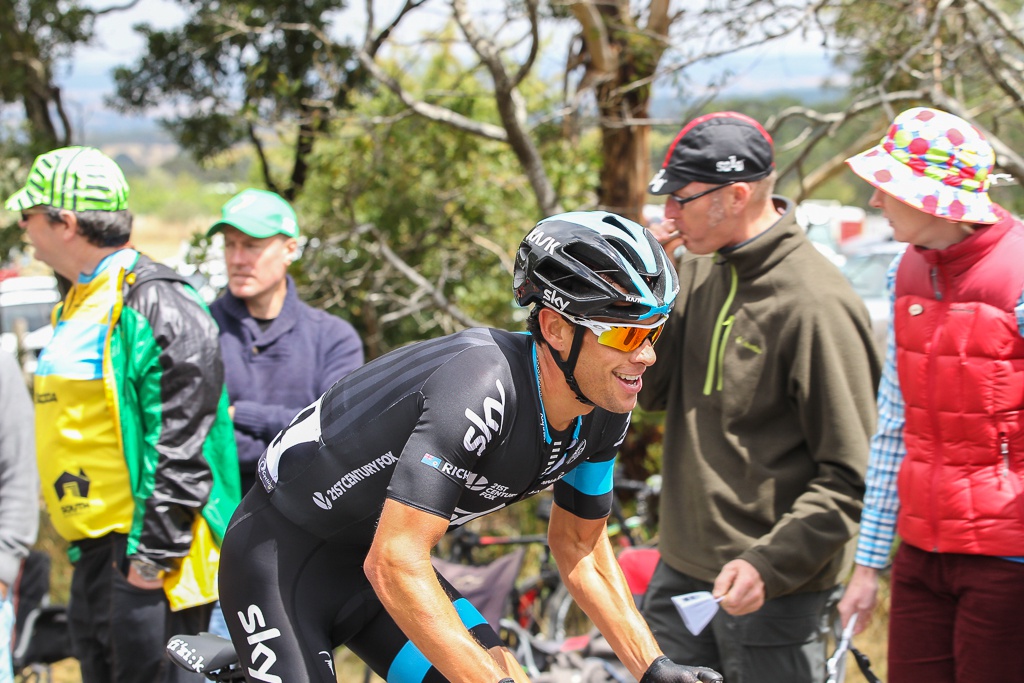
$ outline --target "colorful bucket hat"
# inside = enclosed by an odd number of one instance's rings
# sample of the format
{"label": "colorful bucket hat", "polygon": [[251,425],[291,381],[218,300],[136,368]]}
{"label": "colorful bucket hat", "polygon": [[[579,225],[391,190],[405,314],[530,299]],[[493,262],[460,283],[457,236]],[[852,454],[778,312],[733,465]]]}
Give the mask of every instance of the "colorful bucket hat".
{"label": "colorful bucket hat", "polygon": [[968,223],[994,223],[999,221],[988,193],[995,157],[992,147],[975,127],[957,116],[933,108],[917,107],[905,111],[897,116],[879,145],[846,160],[852,171],[874,187],[915,208],[935,216]]}
{"label": "colorful bucket hat", "polygon": [[37,206],[46,206],[74,211],[98,210],[103,211],[117,211],[127,209],[129,186],[119,166],[111,159],[97,149],[88,147],[64,147],[40,155],[34,160],[24,187],[9,197],[4,205],[7,210],[18,211]]}

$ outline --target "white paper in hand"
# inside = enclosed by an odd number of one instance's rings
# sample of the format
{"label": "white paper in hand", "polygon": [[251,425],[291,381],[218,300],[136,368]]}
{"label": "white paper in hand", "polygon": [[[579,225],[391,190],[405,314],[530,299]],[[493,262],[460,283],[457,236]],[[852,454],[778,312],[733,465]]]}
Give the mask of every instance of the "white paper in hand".
{"label": "white paper in hand", "polygon": [[673,596],[672,600],[688,630],[694,635],[698,635],[707,625],[718,610],[718,604],[722,598],[716,598],[708,591],[699,591],[691,593]]}

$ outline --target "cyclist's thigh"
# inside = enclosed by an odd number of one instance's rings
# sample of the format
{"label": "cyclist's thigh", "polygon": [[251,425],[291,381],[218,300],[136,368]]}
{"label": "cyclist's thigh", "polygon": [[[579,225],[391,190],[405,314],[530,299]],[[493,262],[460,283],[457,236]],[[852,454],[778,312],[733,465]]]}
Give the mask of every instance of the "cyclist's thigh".
{"label": "cyclist's thigh", "polygon": [[367,583],[361,568],[362,554],[349,549],[344,552],[288,522],[268,501],[268,497],[257,486],[245,497],[225,537],[222,549],[220,576],[221,598],[225,619],[243,669],[248,671],[249,680],[271,681],[275,680],[334,683],[332,627],[339,613]]}
{"label": "cyclist's thigh", "polygon": [[[360,631],[347,641],[347,646],[379,675],[390,683],[442,683],[446,680],[401,630],[374,595],[371,599],[376,607],[373,611],[373,616]],[[487,649],[504,645],[500,639],[478,610],[442,577],[438,574],[439,581],[453,603],[463,623],[479,643]]]}
{"label": "cyclist's thigh", "polygon": [[686,628],[678,611],[671,600],[672,596],[703,590],[711,591],[712,585],[678,572],[659,560],[643,600],[643,615],[665,654],[674,661],[685,664],[707,666],[718,670],[721,666],[719,652],[711,627],[707,627],[697,636],[692,635]]}
{"label": "cyclist's thigh", "polygon": [[841,586],[825,591],[799,593],[767,601],[762,608],[751,614],[734,617],[720,610],[710,626],[714,632],[722,658],[723,676],[731,683],[758,683],[762,681],[786,681],[790,683],[817,683],[824,677],[828,633],[831,616],[841,594]]}

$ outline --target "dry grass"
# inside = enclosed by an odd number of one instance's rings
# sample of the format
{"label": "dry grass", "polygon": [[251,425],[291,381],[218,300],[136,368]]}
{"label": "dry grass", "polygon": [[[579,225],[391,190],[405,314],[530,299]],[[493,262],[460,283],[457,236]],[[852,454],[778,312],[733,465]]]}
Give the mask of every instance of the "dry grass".
{"label": "dry grass", "polygon": [[183,248],[195,234],[204,233],[212,221],[205,219],[197,219],[189,221],[169,221],[151,216],[135,216],[132,233],[132,244],[140,251],[158,261],[165,261],[181,257]]}

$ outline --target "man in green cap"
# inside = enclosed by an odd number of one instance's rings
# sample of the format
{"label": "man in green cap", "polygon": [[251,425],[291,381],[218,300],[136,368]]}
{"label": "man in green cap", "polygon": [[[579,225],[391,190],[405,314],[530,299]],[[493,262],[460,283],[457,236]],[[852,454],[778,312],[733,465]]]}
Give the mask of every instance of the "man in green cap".
{"label": "man in green cap", "polygon": [[37,455],[43,494],[55,529],[69,542],[69,556],[74,566],[69,607],[72,650],[80,664],[83,683],[110,683],[203,680],[167,664],[163,649],[171,634],[205,629],[216,596],[219,547],[226,525],[240,497],[235,448],[215,324],[196,292],[179,275],[128,246],[133,220],[128,208],[129,187],[119,166],[95,148],[67,147],[38,156],[23,188],[6,200],[5,209],[21,212],[20,224],[39,259],[72,284],[54,313],[54,337],[41,352],[34,380]]}
{"label": "man in green cap", "polygon": [[222,217],[208,230],[208,235],[223,233],[228,288],[211,306],[211,311],[220,328],[220,340],[225,369],[225,377],[234,422],[243,493],[255,483],[257,461],[275,435],[287,426],[296,414],[323,394],[331,385],[363,363],[363,344],[350,323],[301,302],[287,268],[298,256],[299,229],[295,212],[286,200],[273,192],[247,188],[228,201],[222,208]]}

